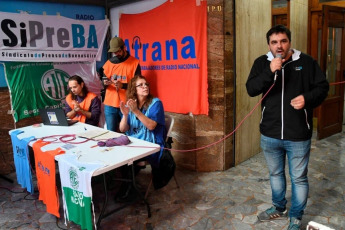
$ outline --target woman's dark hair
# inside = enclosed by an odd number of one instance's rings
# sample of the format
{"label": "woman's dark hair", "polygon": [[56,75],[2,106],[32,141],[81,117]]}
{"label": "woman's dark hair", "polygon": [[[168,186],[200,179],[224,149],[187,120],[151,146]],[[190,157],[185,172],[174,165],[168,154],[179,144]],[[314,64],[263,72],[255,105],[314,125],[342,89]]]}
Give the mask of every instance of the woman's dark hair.
{"label": "woman's dark hair", "polygon": [[[77,82],[80,86],[83,82],[84,87],[83,85],[82,92],[85,97],[88,93],[89,92],[87,87],[84,81],[81,77],[77,75],[74,75],[70,77],[68,81],[68,82],[73,81],[77,81]],[[76,99],[76,95],[74,95],[70,90],[70,93],[73,101],[74,100]]]}
{"label": "woman's dark hair", "polygon": [[[137,90],[136,81],[139,79],[143,79],[147,81],[145,77],[141,75],[137,75],[133,77],[129,83],[127,91],[127,99],[132,99],[137,100],[137,105],[139,102],[137,96]],[[148,108],[152,101],[153,97],[149,90],[149,94],[143,106],[146,110]]]}
{"label": "woman's dark hair", "polygon": [[266,36],[267,42],[267,44],[269,44],[270,38],[271,35],[274,34],[281,33],[285,33],[287,36],[290,42],[291,42],[291,32],[288,28],[283,25],[277,25],[273,27],[267,32]]}

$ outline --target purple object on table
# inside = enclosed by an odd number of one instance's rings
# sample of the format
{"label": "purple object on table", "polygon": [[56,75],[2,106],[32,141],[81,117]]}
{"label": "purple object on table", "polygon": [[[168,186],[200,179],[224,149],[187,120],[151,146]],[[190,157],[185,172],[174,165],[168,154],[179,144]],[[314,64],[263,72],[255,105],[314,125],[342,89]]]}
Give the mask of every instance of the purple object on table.
{"label": "purple object on table", "polygon": [[128,137],[124,135],[116,138],[113,138],[109,139],[104,142],[105,141],[100,141],[96,144],[101,147],[107,146],[106,147],[118,146],[125,145],[126,145],[130,143],[130,141]]}

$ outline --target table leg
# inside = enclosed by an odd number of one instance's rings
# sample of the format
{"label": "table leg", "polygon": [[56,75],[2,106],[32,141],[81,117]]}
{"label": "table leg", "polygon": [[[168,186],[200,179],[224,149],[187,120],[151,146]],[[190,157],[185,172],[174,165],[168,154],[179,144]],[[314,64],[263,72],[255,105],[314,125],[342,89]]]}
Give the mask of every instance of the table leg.
{"label": "table leg", "polygon": [[[103,179],[105,196],[105,200],[99,216],[97,222],[97,227],[100,227],[101,221],[104,218],[112,214],[113,213],[118,211],[126,207],[127,207],[128,204],[123,205],[105,214],[104,214],[108,201],[107,187],[106,178],[105,174],[103,174]],[[148,215],[149,219],[151,217],[151,213],[149,204],[146,199],[136,185],[134,168],[134,164],[132,164],[132,179],[131,179],[133,187],[139,196],[144,202],[147,208]],[[128,180],[122,180],[125,181],[130,181]]]}
{"label": "table leg", "polygon": [[13,183],[15,182],[11,179],[5,176],[0,174],[0,178],[1,178],[11,183]]}
{"label": "table leg", "polygon": [[146,199],[139,189],[138,188],[136,184],[135,177],[135,171],[134,164],[132,164],[132,184],[135,189],[137,193],[144,202],[145,203],[147,207],[148,216],[150,219],[151,215],[150,206]]}
{"label": "table leg", "polygon": [[103,177],[104,188],[105,198],[102,209],[98,218],[97,225],[97,227],[99,227],[104,213],[105,209],[107,205],[108,200],[107,187],[105,174],[102,175]]}

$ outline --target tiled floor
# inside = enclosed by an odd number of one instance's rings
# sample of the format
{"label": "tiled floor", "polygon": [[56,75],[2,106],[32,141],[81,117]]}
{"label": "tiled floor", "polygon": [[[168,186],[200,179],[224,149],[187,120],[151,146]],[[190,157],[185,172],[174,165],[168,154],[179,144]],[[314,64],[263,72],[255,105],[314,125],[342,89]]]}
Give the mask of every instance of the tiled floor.
{"label": "tiled floor", "polygon": [[[100,229],[213,229],[232,229],[237,230],[268,229],[279,230],[287,228],[287,220],[259,223],[256,216],[260,212],[271,206],[270,201],[270,188],[267,168],[262,152],[254,157],[235,167],[223,172],[201,173],[188,171],[178,168],[176,174],[180,186],[179,190],[173,180],[165,188],[155,191],[151,190],[147,199],[151,205],[152,217],[148,218],[145,206],[141,203],[136,203],[102,220]],[[310,193],[307,207],[302,223],[304,229],[309,221],[314,221],[339,230],[345,229],[345,133],[343,132],[320,141],[313,140],[309,170]],[[62,217],[58,220],[53,216],[45,212],[45,206],[37,199],[37,194],[33,196],[27,194],[16,184],[11,184],[0,178],[0,229],[66,229]],[[149,182],[149,170],[145,169],[138,175],[138,183],[144,190]],[[71,230],[80,228],[72,223],[68,226]],[[110,198],[110,207],[118,207],[115,203]],[[95,185],[97,195],[102,193],[101,189]],[[99,210],[98,197],[95,201],[96,211]],[[290,201],[290,182],[287,197]],[[7,175],[14,179],[15,174]],[[9,188],[12,192],[7,191],[4,187]]]}

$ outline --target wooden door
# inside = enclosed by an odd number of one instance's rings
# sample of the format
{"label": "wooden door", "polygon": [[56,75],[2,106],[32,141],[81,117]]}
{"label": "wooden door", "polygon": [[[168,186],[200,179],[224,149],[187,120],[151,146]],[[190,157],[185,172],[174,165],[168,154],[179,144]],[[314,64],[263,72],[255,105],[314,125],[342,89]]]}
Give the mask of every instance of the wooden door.
{"label": "wooden door", "polygon": [[290,1],[284,0],[272,0],[272,12],[271,10],[272,18],[272,26],[278,25],[280,24],[285,26],[289,28],[290,26]]}
{"label": "wooden door", "polygon": [[323,21],[322,26],[321,49],[320,65],[326,76],[330,84],[330,89],[327,97],[320,107],[318,117],[317,138],[321,139],[342,131],[343,112],[344,100],[344,88],[343,84],[332,84],[343,81],[344,77],[345,47],[344,38],[345,40],[345,8],[343,8],[332,6],[323,6]]}

